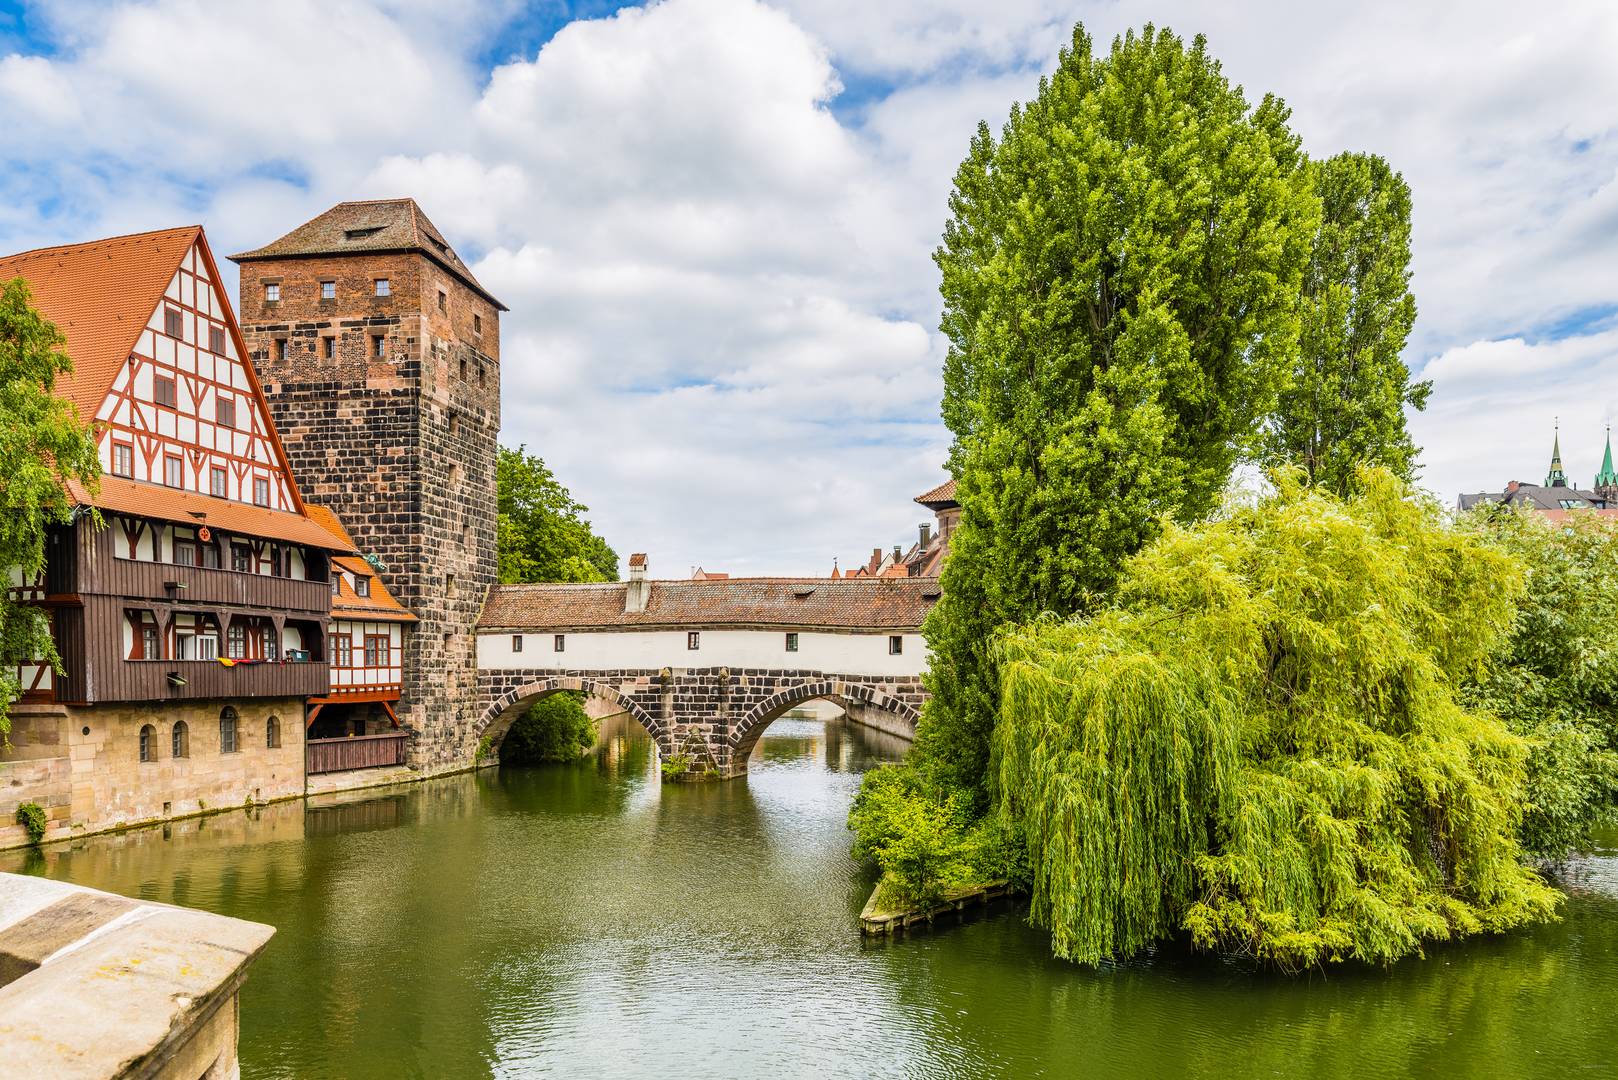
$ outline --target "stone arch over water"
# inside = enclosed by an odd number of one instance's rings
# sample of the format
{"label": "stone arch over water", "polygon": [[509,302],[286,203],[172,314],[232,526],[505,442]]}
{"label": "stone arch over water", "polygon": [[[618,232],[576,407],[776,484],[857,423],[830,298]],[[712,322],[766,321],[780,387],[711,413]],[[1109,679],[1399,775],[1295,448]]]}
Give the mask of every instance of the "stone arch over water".
{"label": "stone arch over water", "polygon": [[574,691],[605,699],[632,717],[651,735],[661,754],[664,750],[664,726],[658,719],[648,714],[642,706],[610,684],[593,679],[568,676],[539,678],[509,690],[491,703],[483,712],[473,733],[472,746],[477,747],[488,736],[490,751],[496,751],[512,724],[528,706],[557,692]]}
{"label": "stone arch over water", "polygon": [[920,715],[912,705],[874,686],[840,679],[826,678],[798,683],[776,693],[755,705],[735,724],[730,736],[733,768],[745,769],[745,764],[764,731],[784,713],[798,706],[817,699],[828,700],[845,708],[854,703],[886,711],[906,722],[913,731]]}

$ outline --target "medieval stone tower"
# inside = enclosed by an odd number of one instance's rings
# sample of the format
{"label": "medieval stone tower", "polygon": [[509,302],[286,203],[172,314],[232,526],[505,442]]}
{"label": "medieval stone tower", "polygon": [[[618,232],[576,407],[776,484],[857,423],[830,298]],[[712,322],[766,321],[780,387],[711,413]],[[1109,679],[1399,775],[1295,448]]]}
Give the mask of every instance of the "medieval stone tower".
{"label": "medieval stone tower", "polygon": [[487,590],[496,578],[496,455],[500,418],[499,315],[506,308],[484,289],[412,198],[339,204],[267,245],[231,257],[241,268],[239,310],[242,330],[294,473],[306,499],[334,509],[363,551],[380,559],[384,584],[420,620],[406,639],[399,720],[416,731],[411,761],[427,773],[471,760],[471,748],[462,746],[473,723],[476,669],[474,627]]}

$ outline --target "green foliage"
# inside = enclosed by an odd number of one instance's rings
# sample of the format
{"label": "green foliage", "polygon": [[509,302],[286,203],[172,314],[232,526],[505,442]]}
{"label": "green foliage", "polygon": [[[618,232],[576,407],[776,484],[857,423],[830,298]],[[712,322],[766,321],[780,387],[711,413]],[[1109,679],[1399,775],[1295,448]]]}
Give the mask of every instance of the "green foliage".
{"label": "green foliage", "polygon": [[1520,832],[1527,850],[1553,860],[1588,845],[1592,826],[1611,820],[1618,805],[1618,529],[1593,515],[1570,515],[1566,521],[1552,524],[1539,514],[1491,505],[1463,519],[1462,525],[1514,557],[1526,569],[1526,587],[1511,633],[1468,691],[1469,702],[1498,714],[1512,730],[1530,740],[1526,811]]}
{"label": "green foliage", "polygon": [[1423,409],[1432,384],[1412,382],[1401,355],[1417,314],[1409,285],[1411,197],[1403,178],[1378,156],[1347,153],[1305,165],[1300,180],[1312,187],[1322,207],[1302,285],[1300,342],[1289,376],[1280,394],[1273,423],[1266,429],[1261,460],[1272,466],[1298,464],[1312,484],[1321,484],[1340,494],[1350,489],[1357,464],[1383,465],[1408,482],[1412,477],[1417,450],[1406,429],[1405,406]]}
{"label": "green foliage", "polygon": [[19,824],[23,825],[31,843],[38,845],[44,837],[47,827],[47,817],[43,808],[37,802],[26,802],[19,805],[16,814],[16,818]]}
{"label": "green foliage", "polygon": [[[28,284],[20,277],[0,286],[0,567],[19,568],[28,581],[45,569],[45,528],[71,522],[72,508],[64,486],[70,478],[94,492],[100,473],[95,440],[71,403],[53,393],[57,378],[72,371],[63,334],[33,307]],[[14,668],[41,658],[60,671],[60,661],[50,636],[48,616],[40,609],[15,602],[7,589],[0,588],[0,747],[10,732],[9,707],[21,691]]]}
{"label": "green foliage", "polygon": [[943,245],[934,256],[942,272],[943,332],[949,338],[942,416],[954,435],[950,461],[963,511],[943,573],[943,596],[923,628],[934,658],[917,750],[938,790],[957,792],[974,815],[987,806],[988,746],[1000,687],[987,643],[999,626],[1043,613],[1074,614],[1111,586],[1121,561],[1154,537],[1165,520],[1192,520],[1210,510],[1261,417],[1271,409],[1278,377],[1297,346],[1297,295],[1319,207],[1295,174],[1302,158],[1284,106],[1271,97],[1254,107],[1229,83],[1199,37],[1190,44],[1149,26],[1115,41],[1109,55],[1096,59],[1082,26],[1033,101],[1014,109],[998,141],[983,124],[957,173]]}
{"label": "green foliage", "polygon": [[526,764],[577,760],[594,744],[596,730],[595,724],[583,707],[583,694],[562,690],[540,699],[530,706],[513,723],[500,747],[501,764]]}
{"label": "green foliage", "polygon": [[855,858],[876,863],[887,874],[891,901],[925,907],[938,903],[947,891],[977,881],[973,842],[963,815],[953,799],[938,801],[923,791],[910,770],[889,767],[873,770],[866,778],[850,810],[849,825],[856,833]]}
{"label": "green foliage", "polygon": [[1040,620],[1002,636],[997,646],[1005,675],[1001,722],[995,734],[1001,812],[1024,827],[1033,867],[1032,916],[1050,929],[1057,954],[1090,963],[1134,954],[1167,937],[1184,935],[1198,948],[1246,954],[1287,969],[1349,959],[1385,964],[1437,941],[1551,917],[1560,896],[1521,863],[1517,838],[1527,745],[1494,717],[1462,707],[1457,687],[1482,671],[1511,627],[1522,574],[1514,558],[1448,526],[1436,505],[1410,497],[1389,471],[1367,469],[1347,500],[1303,487],[1296,473],[1279,475],[1277,495],[1193,529],[1175,526],[1124,566],[1114,604],[1081,621]]}
{"label": "green foliage", "polygon": [[500,582],[585,582],[617,580],[619,556],[597,535],[583,516],[589,508],[575,501],[538,456],[526,454],[524,445],[514,450],[501,446],[497,463],[498,510],[497,539]]}
{"label": "green foliage", "polygon": [[673,780],[683,776],[693,768],[695,759],[693,754],[686,752],[678,752],[669,755],[661,761],[660,774],[662,780]]}

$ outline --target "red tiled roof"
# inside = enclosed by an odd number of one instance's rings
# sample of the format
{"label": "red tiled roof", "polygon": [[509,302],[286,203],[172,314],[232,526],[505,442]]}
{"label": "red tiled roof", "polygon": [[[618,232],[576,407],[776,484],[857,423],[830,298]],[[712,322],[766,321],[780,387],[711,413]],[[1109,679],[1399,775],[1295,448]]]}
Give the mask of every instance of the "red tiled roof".
{"label": "red tiled roof", "polygon": [[[416,621],[416,617],[401,605],[386,588],[376,571],[367,561],[358,556],[340,556],[333,558],[334,563],[355,575],[367,578],[370,583],[368,596],[360,596],[338,575],[338,591],[333,595],[332,607],[333,613],[356,615],[383,621]],[[333,511],[321,505],[304,504],[310,518],[352,548],[356,547],[346,529]]]}
{"label": "red tiled roof", "polygon": [[228,532],[267,539],[276,539],[331,551],[354,551],[352,544],[334,535],[307,517],[291,512],[277,510],[111,475],[100,476],[100,491],[93,500],[77,481],[68,481],[69,496],[80,505],[93,505],[102,510],[146,518],[192,525],[205,525]]}
{"label": "red tiled roof", "polygon": [[66,335],[74,371],[57,382],[57,393],[76,404],[82,421],[94,420],[118,370],[124,364],[182,260],[200,234],[200,226],[184,227],[35,250],[0,258],[0,282],[20,276],[29,282],[36,308]]}
{"label": "red tiled roof", "polygon": [[956,480],[952,478],[927,492],[916,497],[913,501],[928,507],[934,509],[956,504]]}
{"label": "red tiled roof", "polygon": [[653,581],[645,611],[625,612],[627,583],[495,585],[491,588],[478,627],[483,630],[580,630],[611,627],[643,629],[702,627],[815,628],[858,630],[916,630],[940,593],[937,579],[909,578],[881,580],[745,578],[711,581]]}
{"label": "red tiled roof", "polygon": [[482,287],[413,198],[341,202],[274,241],[259,248],[229,256],[231,260],[239,263],[273,259],[349,254],[355,252],[414,251],[431,258],[502,311],[508,309]]}

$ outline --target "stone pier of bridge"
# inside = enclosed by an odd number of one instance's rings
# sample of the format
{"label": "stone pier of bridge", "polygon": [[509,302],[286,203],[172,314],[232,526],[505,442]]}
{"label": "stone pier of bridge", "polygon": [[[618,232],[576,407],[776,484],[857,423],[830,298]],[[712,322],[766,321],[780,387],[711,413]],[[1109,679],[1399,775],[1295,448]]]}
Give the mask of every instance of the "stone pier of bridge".
{"label": "stone pier of bridge", "polygon": [[479,718],[468,739],[473,753],[493,754],[513,722],[530,704],[559,691],[575,691],[605,699],[640,723],[656,742],[666,778],[692,782],[745,776],[751,751],[768,725],[789,710],[815,699],[825,700],[866,714],[877,713],[887,719],[886,730],[912,733],[926,696],[919,673],[904,675],[781,668],[662,668],[656,669],[590,669],[570,670],[506,668],[479,671]]}

